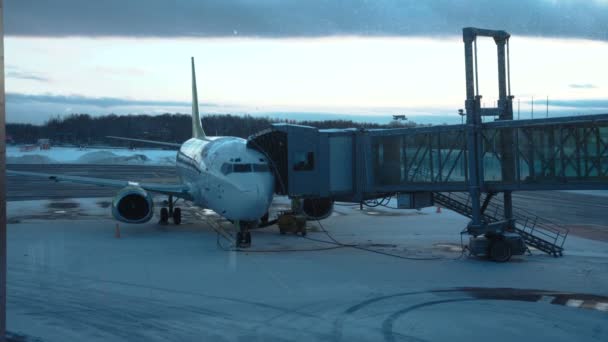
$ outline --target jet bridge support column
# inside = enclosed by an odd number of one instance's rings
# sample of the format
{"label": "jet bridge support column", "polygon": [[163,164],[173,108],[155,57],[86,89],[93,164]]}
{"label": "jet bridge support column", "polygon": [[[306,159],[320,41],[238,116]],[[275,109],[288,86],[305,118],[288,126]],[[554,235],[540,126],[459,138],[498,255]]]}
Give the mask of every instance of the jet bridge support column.
{"label": "jet bridge support column", "polygon": [[[466,99],[465,104],[467,120],[467,131],[468,169],[469,173],[468,186],[471,199],[472,219],[468,229],[471,234],[478,235],[497,230],[497,227],[487,227],[487,222],[482,222],[481,215],[480,195],[484,183],[483,160],[484,154],[481,135],[482,127],[482,116],[498,116],[500,120],[512,120],[512,97],[510,93],[510,80],[508,68],[509,63],[508,50],[508,40],[510,36],[508,32],[467,27],[463,29],[463,38],[465,49]],[[481,108],[480,103],[477,63],[477,46],[476,41],[478,36],[492,37],[497,45],[499,101],[496,108]],[[513,130],[505,129],[500,134],[499,147],[501,158],[501,173],[503,182],[514,182],[515,166],[513,155]],[[509,222],[512,218],[512,200],[510,191],[504,191],[504,216]]]}
{"label": "jet bridge support column", "polygon": [[[513,120],[513,116],[512,101],[513,97],[510,92],[510,70],[508,70],[509,63],[508,46],[509,34],[501,32],[493,37],[497,46],[499,95],[498,105],[499,113],[499,120]],[[501,131],[500,140],[501,168],[502,178],[503,182],[515,182],[515,163],[513,150],[514,146],[514,138],[512,129],[505,129]],[[504,191],[503,195],[504,203],[504,216],[506,220],[513,220],[512,199],[512,195],[511,191]]]}
{"label": "jet bridge support column", "polygon": [[468,151],[467,166],[469,171],[468,178],[468,187],[471,199],[472,215],[472,220],[469,227],[469,231],[479,230],[482,226],[481,216],[480,193],[479,160],[478,143],[480,123],[480,116],[476,115],[479,108],[479,97],[475,93],[475,83],[474,76],[476,73],[473,63],[473,44],[476,37],[471,28],[465,28],[463,31],[463,37],[465,48],[466,93],[467,97],[465,103],[466,112],[467,150]]}

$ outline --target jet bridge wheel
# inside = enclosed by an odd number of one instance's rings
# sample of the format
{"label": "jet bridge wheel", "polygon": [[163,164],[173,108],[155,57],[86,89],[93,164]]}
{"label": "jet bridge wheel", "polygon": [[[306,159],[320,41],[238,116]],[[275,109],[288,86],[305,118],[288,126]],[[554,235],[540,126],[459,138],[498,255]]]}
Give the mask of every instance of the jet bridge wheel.
{"label": "jet bridge wheel", "polygon": [[177,208],[174,208],[172,217],[173,219],[174,224],[178,225],[181,224],[181,210],[179,207],[175,207]]}
{"label": "jet bridge wheel", "polygon": [[510,259],[512,255],[512,251],[510,246],[507,241],[503,240],[504,239],[495,238],[490,245],[488,254],[493,261],[498,262],[505,262]]}

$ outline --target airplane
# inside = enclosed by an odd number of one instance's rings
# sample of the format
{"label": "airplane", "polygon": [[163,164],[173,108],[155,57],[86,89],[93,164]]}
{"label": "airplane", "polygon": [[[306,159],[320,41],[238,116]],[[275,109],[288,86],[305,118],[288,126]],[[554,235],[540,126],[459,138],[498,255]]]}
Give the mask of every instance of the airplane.
{"label": "airplane", "polygon": [[127,223],[144,223],[149,221],[154,214],[152,193],[168,195],[168,208],[164,207],[160,209],[160,223],[167,223],[171,215],[175,224],[181,224],[181,209],[174,206],[173,197],[190,201],[198,207],[210,209],[225,218],[235,223],[239,229],[236,237],[237,247],[249,247],[251,243],[251,235],[249,230],[256,227],[260,221],[268,218],[268,211],[274,195],[274,176],[270,167],[270,162],[264,154],[247,146],[247,140],[239,137],[215,137],[207,136],[203,129],[199,114],[194,58],[191,57],[192,85],[192,138],[181,144],[113,136],[109,138],[155,144],[177,148],[176,169],[181,183],[175,184],[145,183],[98,178],[31,172],[7,170],[7,174],[42,177],[58,182],[68,182],[120,188],[112,203],[112,214],[116,220]]}

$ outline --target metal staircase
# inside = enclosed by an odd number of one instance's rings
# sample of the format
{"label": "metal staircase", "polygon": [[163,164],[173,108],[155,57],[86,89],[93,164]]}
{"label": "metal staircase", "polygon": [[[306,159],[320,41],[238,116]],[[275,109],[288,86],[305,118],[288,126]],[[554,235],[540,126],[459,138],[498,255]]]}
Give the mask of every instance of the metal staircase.
{"label": "metal staircase", "polygon": [[[515,208],[513,216],[515,220],[514,231],[518,233],[524,240],[526,244],[553,256],[556,257],[563,255],[563,246],[569,231],[565,228],[548,220],[539,217],[521,208]],[[444,193],[436,192],[432,194],[435,203],[468,217],[472,217],[472,209],[470,203],[469,193],[453,192]],[[486,198],[492,195],[484,194],[481,199],[482,203],[488,201],[482,214],[483,220],[487,223],[497,222],[504,219],[502,216],[504,206],[500,200],[496,197]]]}

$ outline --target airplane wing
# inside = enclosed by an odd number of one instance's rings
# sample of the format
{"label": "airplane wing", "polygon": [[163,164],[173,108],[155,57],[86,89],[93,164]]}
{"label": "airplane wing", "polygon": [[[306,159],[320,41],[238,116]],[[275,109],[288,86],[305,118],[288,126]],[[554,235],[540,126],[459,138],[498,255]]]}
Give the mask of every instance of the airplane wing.
{"label": "airplane wing", "polygon": [[164,142],[152,140],[139,139],[122,137],[114,136],[106,136],[106,138],[114,139],[119,140],[131,141],[145,143],[160,145],[173,147],[179,149],[182,145],[177,143]]}
{"label": "airplane wing", "polygon": [[69,182],[73,183],[86,184],[108,187],[121,188],[129,186],[138,186],[147,191],[169,195],[171,195],[188,200],[192,200],[192,196],[189,187],[183,184],[142,183],[120,180],[88,177],[54,174],[33,172],[21,171],[6,170],[7,175],[17,175],[44,178],[57,182]]}

